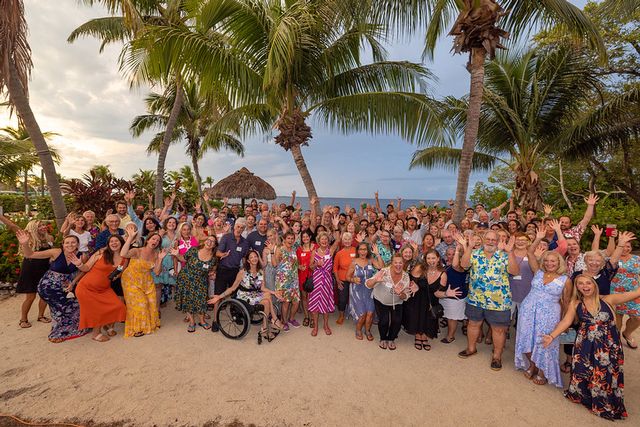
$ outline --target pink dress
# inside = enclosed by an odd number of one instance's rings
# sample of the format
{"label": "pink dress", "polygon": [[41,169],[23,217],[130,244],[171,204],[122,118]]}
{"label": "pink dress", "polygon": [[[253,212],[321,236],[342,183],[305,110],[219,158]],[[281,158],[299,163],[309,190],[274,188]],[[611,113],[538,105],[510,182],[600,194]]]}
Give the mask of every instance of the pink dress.
{"label": "pink dress", "polygon": [[[309,295],[309,303],[308,307],[310,312],[325,313],[329,313],[334,311],[333,280],[332,281],[333,260],[330,254],[322,255],[319,253],[319,249],[316,249],[314,259],[316,263],[316,267],[313,271],[313,277],[314,289]],[[323,265],[318,264],[321,259],[325,259]]]}

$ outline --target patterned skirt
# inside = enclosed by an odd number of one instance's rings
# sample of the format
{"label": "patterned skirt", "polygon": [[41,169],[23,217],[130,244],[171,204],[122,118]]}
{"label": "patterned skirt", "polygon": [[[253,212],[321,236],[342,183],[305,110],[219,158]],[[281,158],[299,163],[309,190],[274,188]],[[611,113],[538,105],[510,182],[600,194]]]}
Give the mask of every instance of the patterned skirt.
{"label": "patterned skirt", "polygon": [[80,337],[88,333],[88,329],[79,329],[80,309],[78,302],[76,298],[67,298],[67,292],[63,289],[66,283],[72,281],[74,274],[65,274],[56,272],[49,270],[43,276],[38,285],[38,292],[41,298],[49,304],[52,319],[51,330],[49,337],[50,340],[68,340]]}

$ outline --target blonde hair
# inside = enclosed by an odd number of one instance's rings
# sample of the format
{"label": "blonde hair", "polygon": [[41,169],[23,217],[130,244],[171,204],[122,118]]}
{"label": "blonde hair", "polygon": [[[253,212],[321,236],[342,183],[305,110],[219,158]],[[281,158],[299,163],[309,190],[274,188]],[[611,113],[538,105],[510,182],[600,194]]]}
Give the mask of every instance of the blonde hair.
{"label": "blonde hair", "polygon": [[579,274],[574,280],[572,300],[584,303],[584,295],[578,289],[577,284],[580,279],[585,279],[591,282],[594,287],[594,294],[598,311],[601,309],[599,294],[599,289],[597,284],[593,277],[589,276],[585,274]]}
{"label": "blonde hair", "polygon": [[606,263],[606,260],[603,254],[599,251],[591,250],[592,251],[587,251],[584,255],[584,260],[586,264],[587,262],[587,258],[595,257],[599,257],[602,261],[601,265],[601,269]]}
{"label": "blonde hair", "polygon": [[[29,235],[29,246],[32,251],[38,251],[43,244],[44,243],[51,245],[54,239],[46,231],[43,236],[39,233],[38,228],[42,225],[42,221],[38,220],[32,220],[27,223],[24,229]],[[22,254],[22,249],[20,248],[18,253]]]}
{"label": "blonde hair", "polygon": [[319,243],[321,238],[326,237],[328,241],[329,245],[331,243],[330,240],[329,235],[328,233],[324,231],[319,231],[321,232],[318,232],[315,239],[316,243],[320,244]]}
{"label": "blonde hair", "polygon": [[544,268],[544,261],[548,255],[554,255],[558,261],[558,268],[556,272],[557,274],[562,275],[567,271],[566,261],[557,251],[553,250],[546,250],[542,255],[540,259],[540,267],[543,271],[547,271]]}

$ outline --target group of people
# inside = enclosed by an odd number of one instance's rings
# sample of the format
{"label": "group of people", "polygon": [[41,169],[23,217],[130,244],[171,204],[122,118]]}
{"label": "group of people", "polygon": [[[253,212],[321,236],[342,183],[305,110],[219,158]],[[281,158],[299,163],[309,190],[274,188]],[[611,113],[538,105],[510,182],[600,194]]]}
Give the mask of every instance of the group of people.
{"label": "group of people", "polygon": [[[623,401],[623,340],[629,349],[638,349],[633,334],[640,324],[640,257],[632,253],[635,236],[629,232],[591,225],[594,236],[588,252],[582,253],[581,238],[592,219],[597,197],[590,194],[582,221],[573,226],[569,217],[552,218],[552,207],[545,205],[543,212],[514,208],[512,199],[507,213],[503,215],[507,202],[488,210],[481,204],[468,208],[462,221],[453,222],[452,200],[449,206],[412,206],[403,210],[400,199],[382,209],[376,193],[374,206],[349,207],[323,206],[314,197],[309,210],[302,210],[293,193],[290,205],[259,203],[255,200],[243,209],[226,201],[221,208],[211,207],[207,196],[190,211],[175,202],[175,194],[166,199],[163,209],[134,208],[135,193],[129,191],[100,225],[92,211],[70,214],[62,228],[62,247],[55,247],[44,223],[33,220],[23,230],[2,215],[0,221],[16,231],[23,260],[17,291],[25,294],[19,327],[32,327],[27,317],[37,293],[40,297],[37,321],[52,324],[49,340],[56,343],[90,334],[95,341],[104,342],[117,334],[116,326],[124,321],[124,337],[141,337],[159,329],[162,310],[172,299],[176,309],[184,313],[188,334],[200,328],[217,332],[220,325],[210,319],[222,299],[232,296],[251,306],[260,305],[265,314],[261,334],[308,327],[312,336],[333,334],[328,314],[337,311],[337,328],[350,318],[355,323],[354,339],[373,341],[376,323],[380,349],[394,351],[400,330],[414,336],[414,349],[428,351],[437,337],[445,346],[454,342],[459,325],[466,336],[466,347],[457,354],[461,359],[475,356],[479,342],[494,345],[489,368],[500,371],[505,343],[515,326],[515,367],[536,384],[563,387],[562,371],[571,375],[565,396],[607,420],[627,417]],[[599,247],[606,231],[606,248]],[[567,359],[560,359],[561,342]],[[48,305],[52,320],[44,314]]]}

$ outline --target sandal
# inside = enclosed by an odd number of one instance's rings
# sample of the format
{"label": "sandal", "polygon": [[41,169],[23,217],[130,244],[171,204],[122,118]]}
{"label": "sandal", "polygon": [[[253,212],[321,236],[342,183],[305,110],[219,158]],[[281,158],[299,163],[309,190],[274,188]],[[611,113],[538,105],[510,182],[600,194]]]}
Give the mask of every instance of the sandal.
{"label": "sandal", "polygon": [[422,340],[422,349],[426,351],[430,351],[431,350],[431,346],[432,345],[428,344],[428,340]]}
{"label": "sandal", "polygon": [[624,339],[625,340],[628,347],[633,350],[638,349],[638,346],[633,338],[630,339],[623,334],[621,334]]}
{"label": "sandal", "polygon": [[32,327],[32,324],[27,320],[20,320],[19,323],[19,327],[22,328],[28,328]]}
{"label": "sandal", "polygon": [[311,328],[315,328],[315,323],[313,319],[310,319],[309,323],[309,327]]}
{"label": "sandal", "polygon": [[211,328],[210,324],[207,322],[203,323],[198,323],[198,326],[200,326],[204,329],[207,330]]}
{"label": "sandal", "polygon": [[502,364],[501,360],[497,359],[492,359],[490,366],[491,369],[495,371],[498,371],[502,369]]}
{"label": "sandal", "polygon": [[373,335],[370,331],[366,331],[366,333],[365,331],[366,337],[368,341],[372,341],[374,340],[374,336]]}
{"label": "sandal", "polygon": [[50,318],[46,316],[41,316],[39,317],[38,317],[37,321],[43,323],[50,323],[52,322],[51,318]]}
{"label": "sandal", "polygon": [[560,368],[561,372],[565,373],[569,373],[571,370],[571,363],[567,361],[565,361],[561,366]]}
{"label": "sandal", "polygon": [[112,328],[106,328],[107,335],[110,337],[117,335],[117,332]]}
{"label": "sandal", "polygon": [[415,338],[414,341],[414,346],[416,350],[422,350],[423,348],[423,341],[417,338]]}
{"label": "sandal", "polygon": [[533,383],[537,385],[545,385],[549,382],[548,381],[546,377],[542,377],[538,375],[535,375],[535,377],[533,377]]}
{"label": "sandal", "polygon": [[458,353],[458,357],[461,358],[465,359],[474,355],[477,354],[477,350],[473,351],[474,352],[469,352],[468,349],[466,349]]}
{"label": "sandal", "polygon": [[306,316],[303,320],[303,321],[302,325],[306,327],[308,327],[310,323],[310,319],[307,317]]}
{"label": "sandal", "polygon": [[194,324],[189,324],[187,330],[190,333],[194,333],[196,329],[196,325]]}
{"label": "sandal", "polygon": [[324,326],[324,330],[326,334],[327,335],[332,335],[332,333],[331,329],[327,326],[325,328]]}
{"label": "sandal", "polygon": [[318,330],[318,329],[314,327],[311,332],[311,336],[315,336],[313,337],[317,336]]}
{"label": "sandal", "polygon": [[530,380],[537,374],[538,370],[536,367],[531,366],[529,369],[525,370],[523,374],[524,374],[525,378],[529,379]]}
{"label": "sandal", "polygon": [[361,330],[357,330],[359,331],[355,331],[355,338],[358,340],[363,340],[363,338],[364,338]]}
{"label": "sandal", "polygon": [[49,338],[49,341],[52,343],[61,343],[65,340],[62,338]]}
{"label": "sandal", "polygon": [[446,337],[441,340],[442,343],[449,344],[455,341],[455,337],[450,338]]}
{"label": "sandal", "polygon": [[101,333],[99,333],[99,334],[93,337],[92,336],[92,340],[99,342],[105,342],[110,340],[109,338]]}
{"label": "sandal", "polygon": [[138,332],[137,332],[132,336],[137,337],[141,337],[145,335],[144,332],[140,331]]}
{"label": "sandal", "polygon": [[381,340],[379,345],[379,349],[380,348],[384,350],[386,350],[388,347],[387,342],[382,340]]}
{"label": "sandal", "polygon": [[273,333],[268,331],[267,328],[262,327],[260,331],[260,335],[268,341],[270,342],[271,341],[276,338],[276,334]]}
{"label": "sandal", "polygon": [[388,345],[388,349],[391,350],[396,350],[396,345],[394,341],[390,341]]}

